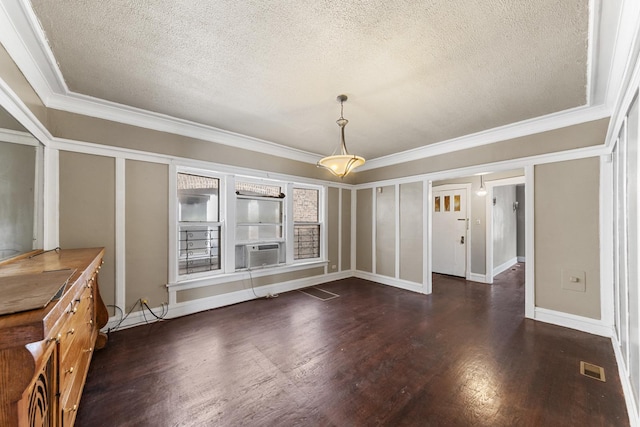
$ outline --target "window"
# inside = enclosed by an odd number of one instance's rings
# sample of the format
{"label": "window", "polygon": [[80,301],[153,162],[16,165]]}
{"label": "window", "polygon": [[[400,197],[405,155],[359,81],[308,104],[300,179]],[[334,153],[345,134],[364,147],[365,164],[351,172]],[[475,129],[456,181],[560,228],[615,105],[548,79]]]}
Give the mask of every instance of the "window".
{"label": "window", "polygon": [[293,188],[293,213],[294,229],[293,248],[295,260],[303,259],[320,258],[320,245],[319,198],[319,190],[306,188]]}
{"label": "window", "polygon": [[284,215],[284,196],[281,186],[237,181],[235,185],[236,201],[236,236],[235,265],[236,269],[273,266],[285,262]]}
{"label": "window", "polygon": [[171,254],[172,266],[170,273],[172,282],[192,281],[199,283],[215,275],[214,281],[230,280],[228,276],[240,271],[297,265],[297,269],[321,261],[324,246],[323,223],[323,188],[319,186],[230,174],[221,174],[179,165],[175,170],[175,217],[176,223],[171,239],[174,243]]}
{"label": "window", "polygon": [[244,182],[236,182],[235,188],[237,197],[236,210],[236,243],[251,243],[264,241],[283,240],[283,194],[280,186],[259,184]]}
{"label": "window", "polygon": [[178,220],[178,243],[179,247],[178,264],[178,275],[184,275],[221,269],[220,249],[221,237],[221,228],[219,202],[219,179],[210,177],[183,173],[177,173]]}

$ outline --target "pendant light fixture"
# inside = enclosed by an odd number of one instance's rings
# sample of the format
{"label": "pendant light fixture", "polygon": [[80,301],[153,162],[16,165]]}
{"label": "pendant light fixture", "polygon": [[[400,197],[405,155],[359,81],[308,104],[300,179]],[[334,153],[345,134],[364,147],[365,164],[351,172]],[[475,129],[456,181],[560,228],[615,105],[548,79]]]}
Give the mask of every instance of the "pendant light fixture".
{"label": "pendant light fixture", "polygon": [[484,184],[483,176],[481,174],[480,179],[480,186],[479,190],[476,191],[477,196],[481,196],[480,197],[486,196],[487,192],[487,191]]}
{"label": "pendant light fixture", "polygon": [[364,164],[365,160],[363,157],[349,154],[347,150],[344,136],[345,130],[348,120],[343,117],[343,104],[349,98],[345,95],[341,94],[337,98],[341,105],[341,113],[340,117],[336,122],[341,130],[341,135],[340,154],[336,154],[335,150],[333,154],[318,161],[317,166],[327,169],[336,176],[342,179],[345,176],[354,169]]}

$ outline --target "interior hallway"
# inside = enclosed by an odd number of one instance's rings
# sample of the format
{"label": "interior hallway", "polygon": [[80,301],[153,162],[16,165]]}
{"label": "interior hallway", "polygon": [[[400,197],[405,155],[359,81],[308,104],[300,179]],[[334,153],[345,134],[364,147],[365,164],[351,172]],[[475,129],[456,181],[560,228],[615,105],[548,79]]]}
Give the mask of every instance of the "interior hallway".
{"label": "interior hallway", "polygon": [[[163,322],[112,333],[107,347],[94,355],[77,419],[77,426],[116,425],[121,426],[266,425],[434,425],[538,426],[545,425],[628,425],[626,409],[610,340],[565,328],[524,319],[524,264],[498,275],[492,286],[434,274],[433,295],[426,296],[353,278],[318,286],[341,296],[324,301],[294,290],[277,298],[256,300]],[[578,366],[581,360],[605,367],[606,383],[580,375]]]}

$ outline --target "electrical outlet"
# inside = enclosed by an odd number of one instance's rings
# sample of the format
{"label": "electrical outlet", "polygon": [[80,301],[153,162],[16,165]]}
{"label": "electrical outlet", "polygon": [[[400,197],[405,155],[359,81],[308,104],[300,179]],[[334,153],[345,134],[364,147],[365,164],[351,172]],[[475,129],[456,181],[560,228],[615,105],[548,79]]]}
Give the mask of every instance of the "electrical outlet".
{"label": "electrical outlet", "polygon": [[586,272],[577,270],[561,269],[561,288],[567,290],[579,292],[586,292]]}

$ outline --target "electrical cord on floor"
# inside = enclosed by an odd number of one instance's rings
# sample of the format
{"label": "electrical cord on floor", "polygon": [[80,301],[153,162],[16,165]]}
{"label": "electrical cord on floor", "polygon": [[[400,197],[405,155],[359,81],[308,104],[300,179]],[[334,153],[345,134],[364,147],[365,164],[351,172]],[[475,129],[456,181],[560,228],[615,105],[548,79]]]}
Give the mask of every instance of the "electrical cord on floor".
{"label": "electrical cord on floor", "polygon": [[116,305],[107,304],[106,307],[113,307],[118,310],[120,314],[120,318],[115,326],[107,329],[107,335],[109,336],[112,331],[114,332],[118,330],[122,324],[129,316],[135,309],[139,305],[140,305],[145,324],[149,324],[149,318],[148,320],[145,313],[145,309],[149,311],[156,319],[160,320],[164,320],[168,312],[168,304],[162,302],[162,310],[160,315],[157,315],[149,306],[146,301],[140,298],[133,304],[126,314],[124,313],[123,309]]}
{"label": "electrical cord on floor", "polygon": [[[112,307],[116,309],[117,309],[120,314],[120,319],[118,323],[118,326],[121,322],[122,323],[124,316],[124,311],[119,306],[115,305],[107,304],[106,307]],[[108,328],[107,331],[107,336],[110,336],[110,333],[113,328]]]}
{"label": "electrical cord on floor", "polygon": [[267,293],[267,295],[261,297],[256,294],[255,289],[253,282],[252,272],[251,268],[247,268],[248,273],[249,273],[251,289],[253,293],[256,298],[260,298],[269,299],[276,298],[280,295],[276,294]]}
{"label": "electrical cord on floor", "polygon": [[[166,304],[167,303],[162,303],[161,307],[161,311],[162,310],[160,315],[157,315],[149,306],[146,301],[142,301],[143,306],[157,319],[160,320],[164,320],[166,315],[168,312],[168,306],[165,310]],[[144,309],[143,311],[143,317],[144,315]],[[145,316],[145,320],[146,322],[146,318]]]}
{"label": "electrical cord on floor", "polygon": [[[121,318],[119,321],[114,327],[107,330],[107,334],[108,334],[112,331],[116,331],[121,325],[129,316],[134,310],[138,304],[141,304],[141,300],[139,298],[131,307],[128,311],[123,317],[121,314]],[[122,313],[123,311],[119,306],[113,305],[114,308],[115,306]],[[108,305],[108,306],[112,306],[112,305]]]}

